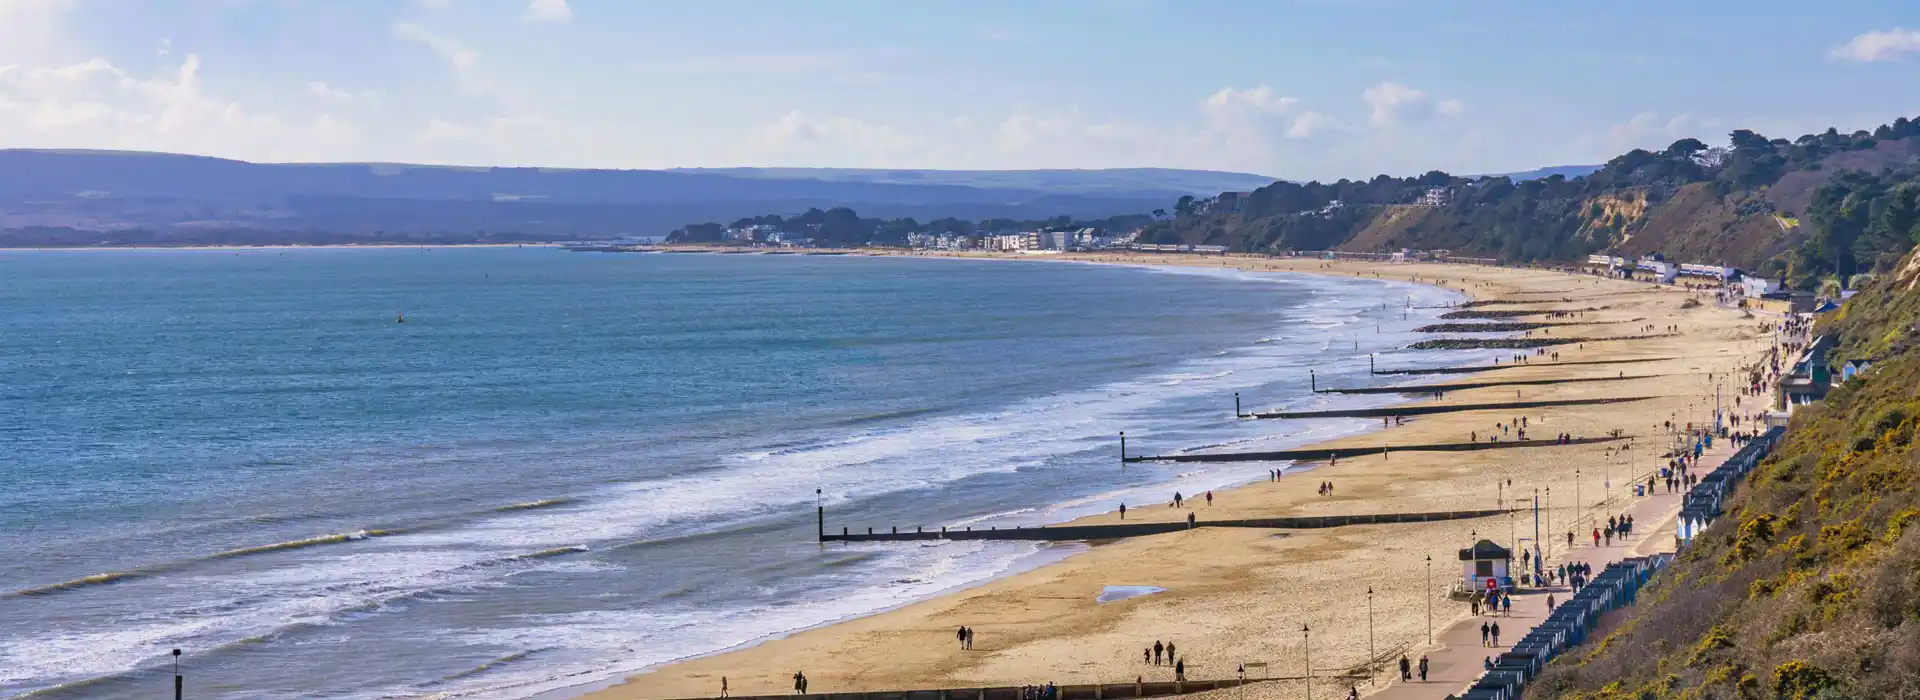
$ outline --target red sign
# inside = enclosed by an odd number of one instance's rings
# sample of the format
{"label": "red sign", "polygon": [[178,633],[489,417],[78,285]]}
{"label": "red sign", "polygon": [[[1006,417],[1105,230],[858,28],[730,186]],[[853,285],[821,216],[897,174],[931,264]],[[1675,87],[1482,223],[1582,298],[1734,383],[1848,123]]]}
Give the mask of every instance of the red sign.
{"label": "red sign", "polygon": [[1487,590],[1492,591],[1497,590],[1497,579],[1491,577],[1485,578]]}

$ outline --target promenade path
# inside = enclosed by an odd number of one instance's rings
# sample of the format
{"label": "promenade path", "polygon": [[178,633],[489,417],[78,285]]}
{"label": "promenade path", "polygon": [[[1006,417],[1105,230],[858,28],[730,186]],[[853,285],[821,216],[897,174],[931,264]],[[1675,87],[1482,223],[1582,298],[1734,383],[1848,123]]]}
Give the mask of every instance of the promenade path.
{"label": "promenade path", "polygon": [[[1395,680],[1363,696],[1372,700],[1438,700],[1461,693],[1481,675],[1484,661],[1505,651],[1547,616],[1546,599],[1550,593],[1560,602],[1573,596],[1569,586],[1543,588],[1524,588],[1514,594],[1512,613],[1468,618],[1434,632],[1435,647],[1426,650],[1430,671],[1426,682],[1419,681],[1417,673],[1418,651],[1409,657],[1416,667],[1414,681],[1398,681],[1397,665],[1389,669]],[[1553,563],[1588,562],[1597,573],[1608,564],[1625,558],[1673,551],[1681,493],[1664,493],[1664,486],[1659,486],[1654,495],[1638,499],[1621,499],[1626,508],[1614,512],[1632,514],[1639,532],[1629,539],[1615,539],[1612,545],[1592,546],[1593,510],[1583,514],[1582,527],[1576,530],[1575,547],[1570,553],[1565,550],[1567,526],[1557,523],[1553,551],[1546,561]],[[1704,476],[1736,451],[1726,440],[1717,440],[1690,473]],[[1480,644],[1480,625],[1484,622],[1499,622],[1501,646],[1491,649]],[[1597,513],[1603,529],[1607,512],[1601,508]],[[1630,495],[1631,483],[1621,485]]]}

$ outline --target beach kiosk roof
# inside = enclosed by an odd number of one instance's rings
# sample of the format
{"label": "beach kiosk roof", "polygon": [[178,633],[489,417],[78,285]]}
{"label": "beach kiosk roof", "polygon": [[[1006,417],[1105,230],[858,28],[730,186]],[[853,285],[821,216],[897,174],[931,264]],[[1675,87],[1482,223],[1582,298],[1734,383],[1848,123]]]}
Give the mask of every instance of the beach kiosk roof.
{"label": "beach kiosk roof", "polygon": [[1459,559],[1463,561],[1488,560],[1508,560],[1512,559],[1510,550],[1501,547],[1490,540],[1482,539],[1475,543],[1472,547],[1460,550]]}

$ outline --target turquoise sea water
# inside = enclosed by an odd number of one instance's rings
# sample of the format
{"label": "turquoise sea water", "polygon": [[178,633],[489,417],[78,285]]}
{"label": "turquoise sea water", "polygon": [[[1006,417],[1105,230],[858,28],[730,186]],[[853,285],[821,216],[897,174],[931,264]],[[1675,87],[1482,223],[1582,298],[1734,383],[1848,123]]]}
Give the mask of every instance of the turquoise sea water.
{"label": "turquoise sea water", "polygon": [[[1274,464],[1118,466],[1115,433],[1126,429],[1133,451],[1276,448],[1366,428],[1366,421],[1232,422],[1231,392],[1246,394],[1249,409],[1381,401],[1308,395],[1308,368],[1329,382],[1364,382],[1366,352],[1394,350],[1438,311],[1400,308],[1451,302],[1441,290],[1375,281],[1050,263],[840,257],[580,254],[548,249],[0,252],[0,620],[0,696],[152,698],[168,689],[167,650],[181,647],[191,697],[523,697],[882,608],[1005,573],[1072,550],[1011,542],[820,547],[812,542],[817,488],[835,526],[1037,524],[1260,478]],[[1398,354],[1383,364],[1446,364],[1467,354]]]}

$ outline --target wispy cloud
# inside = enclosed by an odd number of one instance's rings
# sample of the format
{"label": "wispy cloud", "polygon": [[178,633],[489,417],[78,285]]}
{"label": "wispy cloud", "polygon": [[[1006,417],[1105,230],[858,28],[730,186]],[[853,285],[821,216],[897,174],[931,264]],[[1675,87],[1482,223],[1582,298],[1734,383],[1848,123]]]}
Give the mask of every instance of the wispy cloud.
{"label": "wispy cloud", "polygon": [[394,26],[394,34],[396,38],[417,43],[426,47],[452,70],[463,91],[473,94],[487,94],[493,91],[493,85],[479,72],[478,63],[480,56],[478,51],[455,39],[435,33],[417,24],[402,22]]}
{"label": "wispy cloud", "polygon": [[568,23],[573,19],[574,13],[566,0],[530,0],[522,16],[526,21],[549,23]]}
{"label": "wispy cloud", "polygon": [[672,57],[638,63],[634,67],[641,72],[700,75],[723,74],[790,74],[821,73],[844,70],[850,63],[846,56],[831,54],[801,53],[746,53]]}
{"label": "wispy cloud", "polygon": [[1920,53],[1920,31],[1895,28],[1890,30],[1876,30],[1857,35],[1844,44],[1831,50],[1829,58],[1859,62],[1875,62],[1896,60],[1911,54]]}

